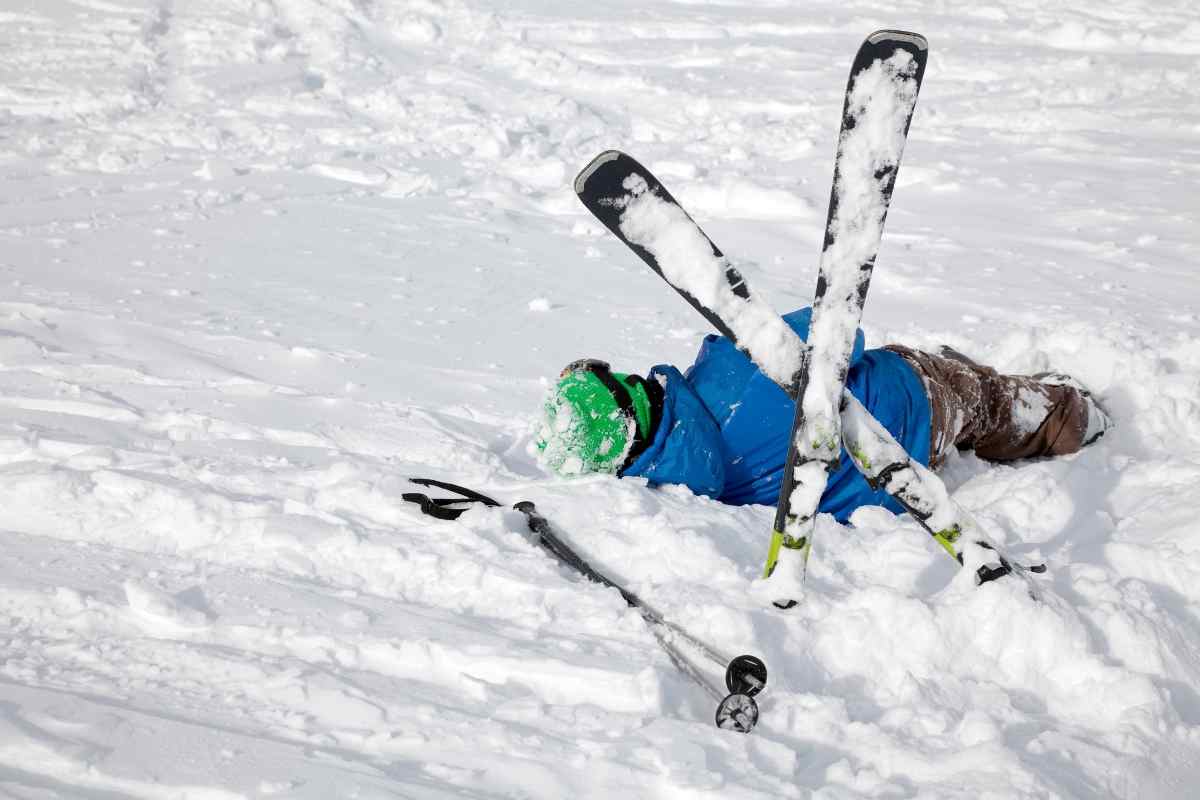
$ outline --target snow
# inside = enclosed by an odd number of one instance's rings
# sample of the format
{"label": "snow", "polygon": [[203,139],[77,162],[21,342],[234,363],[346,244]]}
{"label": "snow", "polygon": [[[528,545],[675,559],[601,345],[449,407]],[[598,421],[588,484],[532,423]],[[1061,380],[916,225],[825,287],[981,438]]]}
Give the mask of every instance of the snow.
{"label": "snow", "polygon": [[[1200,32],[1191,3],[929,5],[922,3],[635,3],[297,0],[44,0],[0,12],[0,537],[0,795],[17,798],[646,797],[1186,797],[1200,777],[1200,527],[1200,357],[1195,70]],[[820,517],[803,603],[782,613],[758,597],[773,509],[725,507],[682,490],[604,476],[550,477],[531,452],[546,387],[573,358],[602,356],[619,371],[690,362],[705,326],[698,316],[578,205],[570,177],[600,151],[620,147],[653,168],[765,301],[785,312],[811,298],[848,61],[865,34],[883,26],[923,32],[931,52],[863,322],[869,345],[949,346],[1008,372],[1066,371],[1094,391],[1117,425],[1076,457],[995,466],[961,454],[939,471],[955,498],[1008,553],[1049,566],[1036,603],[1021,580],[976,585],[911,519],[864,507],[847,528]],[[749,737],[716,730],[711,698],[679,674],[620,595],[566,573],[530,540],[518,511],[474,508],[454,523],[432,520],[401,499],[415,475],[477,487],[507,504],[529,498],[596,566],[722,652],[759,654],[772,672]]]}

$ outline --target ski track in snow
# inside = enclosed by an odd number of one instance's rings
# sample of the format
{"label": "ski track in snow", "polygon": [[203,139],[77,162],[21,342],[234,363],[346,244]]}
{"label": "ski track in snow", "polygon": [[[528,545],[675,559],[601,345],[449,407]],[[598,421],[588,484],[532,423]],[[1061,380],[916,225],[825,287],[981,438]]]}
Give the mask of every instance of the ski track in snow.
{"label": "ski track in snow", "polygon": [[[23,798],[638,797],[1185,797],[1200,774],[1200,316],[1196,70],[1200,24],[1190,3],[1040,4],[1009,0],[929,11],[926,3],[764,4],[469,2],[465,0],[43,0],[0,15],[0,536],[0,795]],[[996,466],[963,454],[941,472],[957,500],[1015,555],[1050,565],[1039,604],[1014,580],[976,588],[908,518],[863,508],[848,529],[821,518],[804,602],[784,616],[756,595],[772,510],[732,507],[634,481],[547,478],[529,451],[541,396],[564,362],[594,354],[625,370],[690,361],[704,329],[697,316],[578,206],[569,179],[600,150],[619,146],[659,174],[757,291],[784,312],[811,299],[846,72],[862,36],[883,26],[923,32],[932,50],[863,320],[869,344],[949,345],[1007,371],[1066,370],[1094,389],[1118,422],[1101,443],[1072,458]],[[715,730],[708,698],[676,672],[620,596],[566,574],[528,539],[516,511],[475,509],[455,523],[432,521],[401,500],[411,474],[438,477],[537,505],[596,566],[723,651],[761,654],[772,670],[758,730],[747,738]]]}

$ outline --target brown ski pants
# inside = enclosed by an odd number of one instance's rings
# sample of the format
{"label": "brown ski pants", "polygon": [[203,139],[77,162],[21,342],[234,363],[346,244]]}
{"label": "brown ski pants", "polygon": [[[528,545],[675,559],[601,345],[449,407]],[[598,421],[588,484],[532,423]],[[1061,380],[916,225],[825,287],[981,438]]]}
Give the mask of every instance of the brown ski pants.
{"label": "brown ski pants", "polygon": [[887,348],[900,355],[922,380],[931,405],[931,467],[938,467],[952,449],[973,449],[980,458],[999,461],[1074,453],[1080,449],[1086,429],[1088,416],[1087,399],[1073,386],[1045,384],[1029,376],[1003,375],[945,346],[938,355],[890,344]]}

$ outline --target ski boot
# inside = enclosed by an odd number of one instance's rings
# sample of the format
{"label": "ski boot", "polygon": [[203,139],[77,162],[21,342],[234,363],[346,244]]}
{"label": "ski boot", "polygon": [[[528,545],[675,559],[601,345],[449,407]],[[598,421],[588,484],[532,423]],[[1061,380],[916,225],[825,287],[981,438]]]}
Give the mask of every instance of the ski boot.
{"label": "ski boot", "polygon": [[1084,399],[1087,410],[1087,420],[1082,440],[1081,447],[1091,444],[1104,435],[1113,425],[1112,418],[1094,396],[1080,381],[1062,372],[1039,372],[1031,377],[1040,383],[1051,386],[1066,386],[1076,389]]}

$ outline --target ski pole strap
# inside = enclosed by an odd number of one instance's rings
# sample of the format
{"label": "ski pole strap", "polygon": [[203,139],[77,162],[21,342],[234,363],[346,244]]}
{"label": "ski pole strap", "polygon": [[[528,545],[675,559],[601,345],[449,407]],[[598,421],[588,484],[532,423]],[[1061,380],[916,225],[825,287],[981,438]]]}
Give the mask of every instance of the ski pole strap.
{"label": "ski pole strap", "polygon": [[454,492],[472,501],[482,502],[486,505],[494,507],[499,506],[499,502],[476,491],[454,484],[434,479],[418,478],[410,478],[410,482],[424,486],[430,486],[443,489]]}
{"label": "ski pole strap", "polygon": [[455,520],[468,509],[464,508],[451,508],[452,505],[477,502],[490,507],[496,507],[500,505],[496,500],[473,490],[454,484],[433,479],[411,478],[411,482],[423,486],[441,488],[458,494],[462,497],[440,498],[432,498],[422,493],[402,493],[402,500],[418,504],[423,514],[444,520]]}
{"label": "ski pole strap", "polygon": [[456,503],[470,503],[475,501],[469,499],[449,498],[431,498],[427,495],[419,493],[403,493],[402,500],[418,504],[423,514],[444,520],[454,520],[467,510],[464,508],[452,508],[447,506]]}

